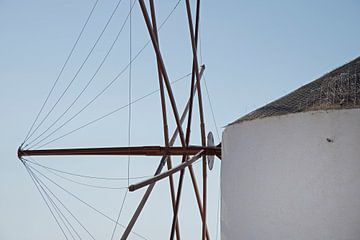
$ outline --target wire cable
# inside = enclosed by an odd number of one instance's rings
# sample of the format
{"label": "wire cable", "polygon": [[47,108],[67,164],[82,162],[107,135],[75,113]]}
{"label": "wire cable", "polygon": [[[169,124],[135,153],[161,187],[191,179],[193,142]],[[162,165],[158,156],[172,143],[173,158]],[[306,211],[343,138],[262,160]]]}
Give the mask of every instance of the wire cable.
{"label": "wire cable", "polygon": [[[132,0],[129,1],[130,5],[130,10],[129,31],[129,69],[128,90],[128,106],[129,104],[128,111],[128,147],[130,147],[131,143],[131,116],[132,110],[131,105],[132,97],[131,99],[132,87],[132,63],[131,65],[132,57],[132,16],[131,12],[132,6]],[[112,232],[111,240],[113,240],[114,235],[125,203],[128,191],[126,191],[124,195],[122,203],[115,223],[114,228]],[[129,187],[130,183],[130,166],[131,160],[130,155],[128,155],[127,166],[127,184]]]}
{"label": "wire cable", "polygon": [[[26,145],[27,149],[33,148],[34,147],[52,135],[60,129],[70,122],[75,118],[88,107],[98,98],[125,72],[132,62],[136,60],[144,50],[148,45],[149,45],[150,41],[150,39],[137,53],[129,64],[126,65],[104,89],[97,95],[86,105],[77,113],[64,123],[49,134],[38,142],[33,145],[29,147],[27,147],[29,144]],[[158,28],[159,32],[177,8],[182,0],[178,0],[178,1],[170,12]]]}
{"label": "wire cable", "polygon": [[[33,160],[31,161],[28,159],[23,159],[27,162],[38,166],[48,170],[57,172],[68,175],[85,178],[101,180],[108,180],[113,181],[126,180],[129,178],[125,177],[103,177],[87,175],[79,174],[71,172],[61,170],[47,166],[43,165],[38,162],[32,161],[35,159],[31,158]],[[144,176],[132,177],[129,179],[139,179],[148,178],[152,176],[153,175],[147,175],[149,176]]]}
{"label": "wire cable", "polygon": [[101,189],[118,190],[122,189],[126,189],[129,187],[112,187],[96,185],[90,184],[79,182],[69,178],[62,176],[61,175],[51,171],[51,170],[46,169],[47,171],[56,176],[67,181],[80,185],[93,188]]}
{"label": "wire cable", "polygon": [[[114,223],[116,223],[116,221],[117,220],[115,220],[99,210],[94,207],[80,198],[76,195],[60,185],[44,174],[36,169],[29,165],[28,165],[31,169],[35,171],[46,179],[53,184],[59,188],[66,193],[82,203],[91,209],[104,217],[110,221]],[[146,238],[138,233],[137,233],[134,231],[131,233],[143,239],[147,240],[147,238]],[[120,223],[118,223],[116,224],[120,226],[123,228],[127,227],[126,226]]]}
{"label": "wire cable", "polygon": [[[220,135],[218,129],[218,127],[214,112],[210,96],[206,80],[205,75],[204,73],[203,80],[204,78],[204,83],[207,95],[207,97],[211,111],[212,118],[216,131],[216,133],[218,141],[219,143],[221,140]],[[221,198],[221,184],[219,180],[218,199],[217,207],[216,226],[216,238],[214,239],[218,240],[219,235],[220,219]],[[203,62],[202,53],[201,29],[200,28],[199,35],[199,47],[200,61]],[[221,165],[220,168],[221,170]]]}
{"label": "wire cable", "polygon": [[64,63],[62,66],[60,71],[57,77],[52,86],[50,91],[47,96],[39,111],[28,132],[23,142],[25,143],[28,139],[31,132],[44,108],[50,97],[53,91],[63,72],[76,47],[93,13],[97,5],[99,0],[96,0],[84,24],[73,46]]}
{"label": "wire cable", "polygon": [[[131,106],[132,98],[132,19],[131,15],[132,4],[133,0],[130,0],[130,11],[129,30],[129,68],[128,87],[128,106],[129,104],[128,111],[128,147],[132,146],[131,145],[131,129],[132,109],[132,104]],[[127,177],[128,177],[127,181],[128,187],[130,184],[130,170],[131,158],[129,153],[127,161]]]}
{"label": "wire cable", "polygon": [[49,195],[44,188],[39,182],[37,176],[29,169],[35,180],[38,184],[41,189],[46,196],[49,201],[57,213],[60,219],[65,227],[69,233],[73,240],[75,240],[75,238],[68,226],[69,225],[70,227],[80,240],[81,240],[81,238],[80,236],[73,226],[66,217],[57,205]]}
{"label": "wire cable", "polygon": [[[205,74],[204,75],[203,77],[204,81],[205,88],[207,95],[207,97],[211,111],[212,118],[216,131],[216,133],[217,137],[219,143],[221,140],[219,132],[217,123],[214,112],[213,108],[212,103],[209,92],[207,85]],[[201,37],[201,33],[200,31],[199,38],[199,45],[200,61],[203,62],[202,55],[202,44]]]}
{"label": "wire cable", "polygon": [[95,240],[94,236],[88,231],[85,227],[78,219],[65,205],[51,190],[40,178],[38,178],[35,173],[33,173],[35,177],[36,178],[37,178],[38,182],[44,186],[48,191],[62,206],[77,222],[88,234],[93,240]]}
{"label": "wire cable", "polygon": [[45,121],[53,111],[57,105],[59,103],[66,93],[75,80],[78,75],[84,66],[91,55],[95,48],[99,42],[108,26],[117,10],[122,0],[119,0],[111,15],[106,23],[99,36],[96,40],[92,47],[90,51],[82,63],[72,79],[67,86],[55,103],[50,110],[39,124],[30,135],[28,138],[30,138],[39,128]]}
{"label": "wire cable", "polygon": [[[64,225],[63,219],[59,216],[59,215],[58,211],[54,208],[53,204],[50,204],[53,206],[54,210],[51,210],[51,208],[48,202],[47,201],[51,202],[50,201],[50,200],[43,195],[43,193],[33,177],[31,170],[24,164],[25,167],[33,181],[36,187],[46,203],[51,213],[55,219],[65,238],[68,239],[67,235],[66,235],[65,231],[61,226],[60,222],[59,221],[56,217],[54,212],[52,211],[56,211],[56,212],[58,216]],[[67,227],[66,225],[65,227]],[[46,200],[47,199],[49,200]]]}
{"label": "wire cable", "polygon": [[[124,109],[130,105],[128,104],[126,104],[114,110],[95,119],[81,126],[62,135],[39,146],[39,142],[29,147],[32,148],[38,146],[39,149],[49,144],[59,140],[69,135],[82,129],[99,121],[107,117],[116,113],[123,109]],[[157,89],[133,101],[131,104],[133,104],[142,100],[154,94],[159,92],[159,89]],[[188,73],[182,77],[172,82],[171,84],[174,84],[182,80],[191,75],[191,73]],[[63,125],[62,124],[57,130],[61,127],[63,127]],[[46,139],[42,140],[41,141],[42,142]]]}
{"label": "wire cable", "polygon": [[93,240],[95,240],[94,236],[91,234],[79,220],[65,205],[51,190],[41,179],[37,177],[35,173],[33,173],[37,179],[47,190],[62,206],[77,222],[88,234]]}
{"label": "wire cable", "polygon": [[46,200],[46,199],[38,186],[33,178],[33,177],[29,171],[29,170],[25,163],[23,161],[23,164],[25,167],[28,173],[37,189],[46,205],[54,219],[55,219],[56,223],[60,229],[63,234],[65,238],[66,239],[68,240],[68,238],[59,222],[50,206]]}
{"label": "wire cable", "polygon": [[100,64],[90,79],[78,95],[73,101],[67,108],[53,123],[38,136],[28,143],[28,145],[30,145],[45,134],[47,132],[58,122],[62,119],[65,114],[71,109],[91,84],[102,67],[108,57],[113,49],[121,34],[124,28],[126,23],[128,20],[133,7],[136,4],[133,4],[121,27],[107,52],[103,58]]}
{"label": "wire cable", "polygon": [[119,212],[117,217],[116,222],[114,226],[113,232],[112,233],[111,240],[113,240],[117,226],[119,222],[120,217],[124,206],[124,202],[125,203],[128,191],[126,191],[124,196],[123,199]]}
{"label": "wire cable", "polygon": [[215,126],[217,138],[219,143],[220,141],[221,143],[221,140],[219,132],[218,127],[215,116],[211,100],[209,92],[207,85],[205,74],[204,75],[204,83],[207,94],[208,101],[210,106],[212,118]]}

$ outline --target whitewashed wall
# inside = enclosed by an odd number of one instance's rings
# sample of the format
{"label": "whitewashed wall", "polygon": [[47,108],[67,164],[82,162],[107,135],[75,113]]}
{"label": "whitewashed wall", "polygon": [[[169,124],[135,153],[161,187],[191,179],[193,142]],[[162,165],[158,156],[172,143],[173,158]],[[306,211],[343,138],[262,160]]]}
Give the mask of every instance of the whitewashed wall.
{"label": "whitewashed wall", "polygon": [[360,240],[360,109],[339,110],[308,112],[254,120],[236,124],[226,127],[223,136],[223,152],[221,177],[222,195],[221,235],[223,240],[232,240],[236,239],[251,240]]}

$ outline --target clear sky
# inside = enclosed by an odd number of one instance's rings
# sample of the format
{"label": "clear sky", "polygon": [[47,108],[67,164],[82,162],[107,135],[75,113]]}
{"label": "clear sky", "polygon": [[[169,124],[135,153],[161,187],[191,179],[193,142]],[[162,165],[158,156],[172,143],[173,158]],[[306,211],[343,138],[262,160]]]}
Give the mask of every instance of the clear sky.
{"label": "clear sky", "polygon": [[[202,63],[206,64],[205,77],[220,135],[224,126],[245,114],[313,80],[360,55],[360,2],[356,0],[332,1],[218,1],[202,1],[201,22],[201,47]],[[1,166],[0,171],[0,239],[9,240],[22,239],[39,240],[64,238],[50,214],[21,162],[17,160],[16,151],[26,135],[64,62],[92,6],[95,1],[18,1],[0,0],[0,80],[2,84],[0,91],[1,124],[0,151]],[[171,81],[178,79],[191,71],[191,51],[185,12],[185,5],[183,0],[160,31],[160,43]],[[79,94],[92,76],[118,32],[129,10],[129,0],[123,0],[99,43],[67,92],[46,121],[33,135],[33,140],[50,126]],[[128,146],[128,107],[115,114],[53,143],[46,147]],[[40,118],[44,118],[73,77],[100,33],[118,0],[100,0],[83,35]],[[119,38],[109,56],[89,87],[54,129],[75,114],[101,91],[126,65],[129,59],[129,23],[127,21]],[[148,145],[163,144],[159,94],[154,94],[132,105],[131,114],[131,145]],[[134,229],[148,239],[163,239],[168,237],[172,214],[167,179],[156,185],[154,192]],[[54,158],[34,158],[41,164],[66,171],[98,176],[127,177],[127,157]],[[52,135],[48,140],[58,137],[117,108],[128,104],[129,74],[128,68],[102,96],[71,122]],[[111,217],[116,219],[125,191],[97,189],[75,184],[63,179],[40,167],[31,165]],[[149,44],[132,65],[131,97],[133,101],[158,88],[154,52]],[[114,224],[41,178],[84,224],[96,239],[110,239]],[[199,217],[188,172],[186,174],[180,214],[180,226],[184,239],[195,239],[200,233]],[[216,160],[214,170],[209,173],[209,206],[208,223],[212,239],[216,239],[220,162]],[[132,13],[132,56],[148,41],[148,35],[137,2]],[[158,158],[133,157],[130,166],[130,176],[145,176],[153,174],[158,163]],[[143,192],[128,193],[120,221],[126,225]],[[189,91],[189,77],[173,85],[180,112],[183,108]],[[97,181],[62,175],[82,183],[112,187],[127,187],[127,181]],[[177,1],[156,1],[159,23],[164,20]],[[207,92],[203,89],[207,131],[216,132],[207,98]],[[199,144],[198,114],[195,115],[191,144]],[[174,122],[168,106],[170,131],[174,130]],[[77,226],[84,240],[90,238]],[[116,237],[124,230],[117,227]],[[201,165],[193,167],[199,174]],[[129,239],[140,239],[134,235]]]}

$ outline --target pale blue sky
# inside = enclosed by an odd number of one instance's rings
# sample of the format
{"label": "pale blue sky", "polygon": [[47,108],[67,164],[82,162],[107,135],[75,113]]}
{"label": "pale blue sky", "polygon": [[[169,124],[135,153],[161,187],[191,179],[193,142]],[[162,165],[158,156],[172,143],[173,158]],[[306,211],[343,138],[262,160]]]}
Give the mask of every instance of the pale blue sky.
{"label": "pale blue sky", "polygon": [[[220,1],[202,1],[201,30],[201,40],[203,62],[206,66],[205,75],[220,133],[223,127],[243,115],[287,93],[360,55],[360,31],[358,25],[360,21],[360,2],[355,0],[330,1]],[[18,1],[0,0],[0,79],[2,86],[0,93],[1,122],[0,155],[2,165],[0,169],[0,239],[8,240],[23,239],[64,239],[51,216],[22,164],[17,160],[16,153],[61,67],[94,1]],[[174,80],[190,72],[191,68],[191,52],[183,0],[160,33],[161,45],[170,78]],[[127,108],[106,119],[52,144],[48,147],[103,146],[127,145]],[[171,211],[167,180],[156,185],[154,193],[135,227],[136,231],[150,239],[167,239],[171,217]],[[131,145],[163,144],[159,95],[153,95],[133,105],[132,115]],[[95,70],[120,27],[129,8],[129,0],[123,0],[102,40],[70,89],[42,129],[46,129],[77,95]],[[126,157],[85,158],[37,158],[42,164],[65,170],[87,174],[126,177]],[[50,101],[46,113],[69,82],[97,36],[117,1],[113,0],[100,1],[93,17]],[[127,63],[129,48],[129,29],[127,24],[115,47],[91,86],[63,120],[69,118],[99,92]],[[128,102],[128,73],[126,72],[105,94],[54,137],[59,136]],[[115,219],[123,196],[124,190],[94,190],[66,182],[38,168],[61,184]],[[149,45],[133,64],[132,87],[132,98],[136,99],[157,88],[156,66],[152,49]],[[49,185],[77,215],[98,239],[110,239],[113,224],[75,201],[50,184]],[[181,204],[180,226],[183,230],[184,239],[193,239],[200,234],[199,218],[188,174],[186,174],[185,189]],[[217,160],[214,170],[209,173],[209,210],[208,219],[211,237],[215,239],[220,164]],[[133,49],[134,55],[149,38],[137,3],[133,11]],[[157,158],[132,158],[131,163],[131,176],[152,175],[158,162]],[[188,93],[189,79],[187,78],[172,86],[181,112]],[[126,224],[141,196],[141,192],[128,194],[121,222]],[[158,2],[158,22],[162,21],[175,4],[175,0]],[[204,98],[207,130],[215,132],[205,89]],[[199,142],[198,118],[196,114],[194,125],[192,145]],[[115,184],[110,186],[126,186],[126,181]],[[195,171],[200,172],[200,165],[195,165]],[[34,137],[42,132],[40,128]],[[123,230],[118,228],[117,236]],[[170,130],[175,126],[171,121]],[[103,182],[90,182],[97,185]],[[172,121],[170,110],[168,116]]]}

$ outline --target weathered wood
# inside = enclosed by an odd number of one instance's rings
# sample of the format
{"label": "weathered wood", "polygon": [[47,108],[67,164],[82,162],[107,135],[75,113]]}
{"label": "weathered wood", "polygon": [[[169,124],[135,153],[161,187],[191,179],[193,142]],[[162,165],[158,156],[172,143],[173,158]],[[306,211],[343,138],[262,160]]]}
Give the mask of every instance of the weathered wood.
{"label": "weathered wood", "polygon": [[194,155],[203,149],[205,155],[217,155],[221,153],[221,149],[218,147],[204,147],[200,146],[178,147],[147,146],[139,146],[135,147],[119,147],[97,148],[87,148],[53,149],[31,150],[23,150],[19,149],[18,154],[19,158],[27,156],[53,156],[76,155],[133,155],[156,156],[164,156],[175,155],[179,156],[186,155]]}
{"label": "weathered wood", "polygon": [[182,146],[185,146],[185,139],[180,120],[179,116],[175,99],[172,90],[171,85],[165,66],[160,50],[159,46],[157,42],[156,37],[152,29],[152,27],[150,19],[145,5],[144,0],[138,0],[141,9],[145,22],[146,26],[148,30],[155,53],[158,60],[159,66],[160,66],[165,85],[167,90],[170,102],[172,108],[176,123],[179,133],[179,135]]}
{"label": "weathered wood", "polygon": [[[199,109],[200,117],[200,121],[201,135],[202,145],[205,146],[206,144],[205,128],[203,111],[201,91],[199,79],[198,68],[198,63],[196,54],[196,50],[198,39],[199,28],[200,8],[200,0],[197,1],[196,11],[195,36],[192,24],[192,20],[190,6],[188,1],[186,6],[188,19],[191,38],[193,52],[192,85],[196,77],[197,81],[196,84],[196,88],[198,91]],[[197,186],[196,181],[195,175],[193,171],[192,166],[189,166],[189,170],[195,193],[196,198],[200,212],[201,217],[202,221],[202,239],[206,239],[204,238],[210,239],[209,234],[207,227],[206,220],[206,193],[207,189],[206,178],[206,158],[204,155],[203,160],[203,204],[201,204],[200,194]],[[176,213],[174,214],[170,236],[170,240],[172,240],[174,236],[174,229],[178,212],[180,201],[182,185],[183,185],[184,171],[181,171],[179,181],[177,194],[176,209]],[[191,111],[188,119],[188,123],[186,135],[186,142],[188,145],[190,139],[191,117]],[[194,97],[191,94],[190,97]],[[182,161],[185,161],[184,157]]]}
{"label": "weathered wood", "polygon": [[[198,67],[197,50],[199,31],[200,4],[200,0],[197,0],[196,13],[195,33],[194,33],[192,16],[191,12],[190,1],[186,0],[186,5],[190,35],[191,39],[193,56],[193,65],[194,69],[193,73],[195,74],[197,81],[200,77],[198,73]],[[207,167],[206,156],[203,156],[202,166],[203,178],[203,200],[202,223],[202,240],[210,239],[209,234],[207,231],[206,217],[207,209]],[[206,146],[206,137],[204,115],[202,97],[200,82],[198,80],[196,85],[198,92],[198,101],[200,120],[201,140],[202,146]]]}
{"label": "weathered wood", "polygon": [[202,150],[188,160],[169,170],[160,174],[156,175],[153,177],[149,179],[143,181],[139,183],[135,184],[129,186],[129,191],[134,191],[151,184],[156,182],[167,177],[172,175],[188,167],[200,158],[201,158],[205,151],[203,150]]}
{"label": "weathered wood", "polygon": [[[149,185],[132,217],[123,234],[121,238],[121,240],[126,240],[130,233],[134,225],[140,214],[148,199],[156,183],[155,181],[154,183],[153,183]],[[165,163],[168,157],[169,156],[163,156],[157,169],[154,175],[160,174]],[[181,124],[183,123],[189,110],[190,101],[189,99],[182,114],[180,120]],[[178,129],[176,128],[170,140],[169,145],[171,146],[174,144],[177,137],[179,133]],[[206,68],[202,67],[200,73],[200,78],[201,78],[205,69]],[[196,91],[196,87],[194,90],[194,95]]]}
{"label": "weathered wood", "polygon": [[[157,58],[156,57],[157,61],[158,77],[160,90],[160,97],[162,110],[163,126],[164,139],[164,143],[166,147],[169,147],[169,138],[167,118],[166,104],[163,79],[160,63],[158,57]],[[155,35],[157,44],[159,45],[159,39],[158,35],[156,17],[156,13],[154,4],[154,0],[149,0],[152,24],[153,31]],[[175,193],[173,176],[171,175],[170,174],[169,179],[170,194],[171,198],[173,211],[175,211],[175,204],[176,198]],[[178,220],[177,219],[176,228],[176,236],[177,240],[180,240],[180,229]],[[167,167],[169,171],[172,167],[172,163],[170,155],[167,159]]]}

